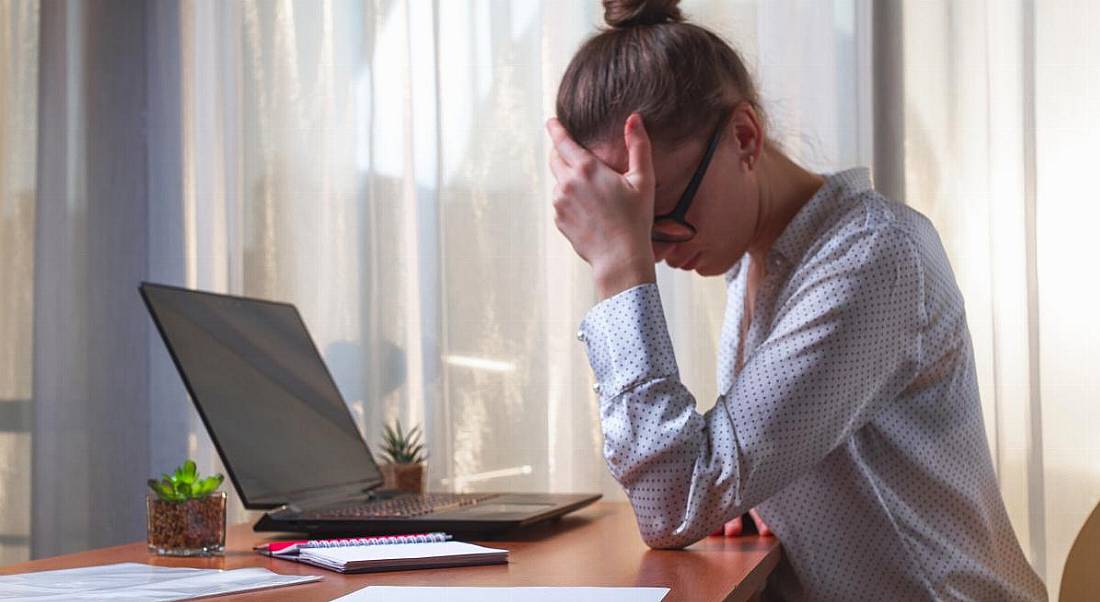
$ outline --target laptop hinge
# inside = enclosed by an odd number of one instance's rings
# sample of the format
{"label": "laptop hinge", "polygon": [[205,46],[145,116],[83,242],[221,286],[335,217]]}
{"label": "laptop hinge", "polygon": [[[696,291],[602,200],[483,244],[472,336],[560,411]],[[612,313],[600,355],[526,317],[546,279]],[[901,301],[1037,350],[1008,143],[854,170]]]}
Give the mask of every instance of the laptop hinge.
{"label": "laptop hinge", "polygon": [[361,502],[373,499],[375,487],[356,486],[356,487],[324,492],[311,492],[293,497],[288,503],[273,510],[269,513],[274,514],[284,511],[301,512],[348,502]]}

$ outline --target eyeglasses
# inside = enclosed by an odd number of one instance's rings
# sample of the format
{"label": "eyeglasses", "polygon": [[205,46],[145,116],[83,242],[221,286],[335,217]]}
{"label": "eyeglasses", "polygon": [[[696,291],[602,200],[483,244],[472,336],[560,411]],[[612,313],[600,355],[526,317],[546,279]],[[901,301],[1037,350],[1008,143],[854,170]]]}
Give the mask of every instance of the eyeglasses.
{"label": "eyeglasses", "polygon": [[710,138],[704,155],[701,162],[695,171],[688,185],[674,208],[671,212],[655,217],[651,233],[651,239],[656,242],[679,243],[690,241],[696,234],[696,228],[684,219],[720,140],[725,121],[723,117],[719,122]]}

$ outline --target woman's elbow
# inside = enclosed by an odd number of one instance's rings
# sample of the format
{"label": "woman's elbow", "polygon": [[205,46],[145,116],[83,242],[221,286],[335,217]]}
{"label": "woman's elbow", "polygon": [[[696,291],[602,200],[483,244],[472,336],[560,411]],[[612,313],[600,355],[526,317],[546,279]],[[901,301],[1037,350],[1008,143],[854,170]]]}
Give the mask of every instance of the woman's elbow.
{"label": "woman's elbow", "polygon": [[684,548],[691,543],[690,542],[682,541],[678,541],[674,539],[658,538],[643,538],[644,541],[649,548],[656,550],[679,550]]}
{"label": "woman's elbow", "polygon": [[641,528],[641,535],[644,542],[649,548],[657,550],[674,550],[681,549],[695,542],[701,538],[692,536],[676,526],[670,525],[650,525],[649,528]]}

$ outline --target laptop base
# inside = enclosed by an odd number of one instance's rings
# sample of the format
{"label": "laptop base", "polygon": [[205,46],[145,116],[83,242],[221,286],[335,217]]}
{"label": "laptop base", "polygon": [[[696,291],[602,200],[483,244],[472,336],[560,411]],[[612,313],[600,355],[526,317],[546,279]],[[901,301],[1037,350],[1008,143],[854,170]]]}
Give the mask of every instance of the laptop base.
{"label": "laptop base", "polygon": [[524,494],[502,493],[482,503],[409,518],[327,519],[306,519],[284,511],[266,513],[252,528],[257,532],[289,532],[328,537],[406,534],[442,531],[457,537],[486,539],[500,536],[515,528],[525,527],[554,519],[593,503],[600,498],[600,494]]}

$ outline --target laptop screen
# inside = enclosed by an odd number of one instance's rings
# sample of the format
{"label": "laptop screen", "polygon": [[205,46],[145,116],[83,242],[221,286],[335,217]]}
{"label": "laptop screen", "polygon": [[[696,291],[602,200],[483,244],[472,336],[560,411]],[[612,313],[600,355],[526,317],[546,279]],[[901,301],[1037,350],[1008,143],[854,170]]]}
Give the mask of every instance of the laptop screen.
{"label": "laptop screen", "polygon": [[361,484],[364,488],[381,482],[381,475],[296,308],[292,305],[195,291],[145,283],[140,289],[227,469],[247,507],[270,507],[285,503],[304,492]]}

